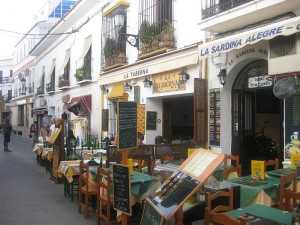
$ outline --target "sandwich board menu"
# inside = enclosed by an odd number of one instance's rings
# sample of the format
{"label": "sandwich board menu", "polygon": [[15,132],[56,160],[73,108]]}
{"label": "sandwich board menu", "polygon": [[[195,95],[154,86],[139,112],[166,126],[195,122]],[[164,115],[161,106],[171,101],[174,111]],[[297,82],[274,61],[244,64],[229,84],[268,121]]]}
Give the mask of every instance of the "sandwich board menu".
{"label": "sandwich board menu", "polygon": [[131,210],[130,197],[131,189],[130,182],[129,167],[124,165],[117,164],[113,164],[113,193],[114,198],[113,202],[114,206],[114,209],[119,210],[128,215],[132,214]]}
{"label": "sandwich board menu", "polygon": [[147,199],[152,206],[168,221],[186,201],[203,185],[205,181],[217,168],[224,160],[224,154],[219,153],[204,149],[196,149],[170,177],[151,195]]}

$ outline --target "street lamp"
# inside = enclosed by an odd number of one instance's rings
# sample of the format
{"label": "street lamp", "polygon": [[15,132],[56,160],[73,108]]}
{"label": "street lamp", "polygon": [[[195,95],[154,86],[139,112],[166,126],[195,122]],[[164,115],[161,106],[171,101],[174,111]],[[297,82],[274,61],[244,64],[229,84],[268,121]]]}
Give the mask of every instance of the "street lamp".
{"label": "street lamp", "polygon": [[226,70],[227,69],[220,69],[220,71],[218,75],[217,76],[221,85],[224,85],[225,84]]}
{"label": "street lamp", "polygon": [[119,8],[114,11],[113,16],[114,25],[118,31],[122,40],[126,40],[129,44],[138,49],[139,49],[139,37],[138,35],[123,33],[122,34],[121,30],[125,23],[125,18],[126,14],[125,11]]}
{"label": "street lamp", "polygon": [[182,84],[186,83],[187,81],[188,79],[189,81],[190,76],[187,72],[187,68],[185,67],[184,66],[179,74],[179,83]]}
{"label": "street lamp", "polygon": [[105,86],[107,85],[102,85],[101,88],[102,94],[108,94],[109,91],[107,87]]}
{"label": "street lamp", "polygon": [[148,77],[146,77],[143,82],[144,84],[145,89],[147,86],[147,88],[152,86],[153,82],[151,81],[150,80]]}
{"label": "street lamp", "polygon": [[31,93],[31,87],[29,86],[30,87],[26,87],[26,80],[23,76],[20,81],[21,81],[21,87],[22,85],[21,90],[21,95],[26,95],[26,91],[29,91],[27,92]]}
{"label": "street lamp", "polygon": [[128,82],[127,80],[124,86],[124,88],[126,92],[130,92],[132,89],[132,87]]}

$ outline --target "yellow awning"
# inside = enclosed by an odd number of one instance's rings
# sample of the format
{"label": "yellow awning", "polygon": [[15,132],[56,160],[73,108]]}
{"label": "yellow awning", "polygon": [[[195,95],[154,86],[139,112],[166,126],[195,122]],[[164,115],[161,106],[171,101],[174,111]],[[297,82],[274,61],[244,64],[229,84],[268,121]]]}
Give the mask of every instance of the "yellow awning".
{"label": "yellow awning", "polygon": [[125,93],[124,85],[122,84],[118,84],[120,85],[115,85],[113,86],[111,91],[110,92],[107,96],[106,98],[110,100],[111,99],[118,99],[123,98],[123,93]]}

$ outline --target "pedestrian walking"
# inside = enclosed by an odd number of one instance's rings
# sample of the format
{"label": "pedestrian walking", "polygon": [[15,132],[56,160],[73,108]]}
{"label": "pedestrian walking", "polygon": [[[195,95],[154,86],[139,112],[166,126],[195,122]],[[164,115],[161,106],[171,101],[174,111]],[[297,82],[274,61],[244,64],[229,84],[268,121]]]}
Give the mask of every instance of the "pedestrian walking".
{"label": "pedestrian walking", "polygon": [[10,138],[12,130],[12,127],[10,123],[9,118],[6,118],[4,123],[3,126],[4,143],[4,151],[8,152],[12,152],[11,151],[8,147],[8,143],[10,142]]}
{"label": "pedestrian walking", "polygon": [[36,142],[37,144],[37,137],[38,139],[37,134],[37,121],[33,121],[35,122],[31,125],[30,129],[30,133],[32,138],[32,146],[33,148]]}

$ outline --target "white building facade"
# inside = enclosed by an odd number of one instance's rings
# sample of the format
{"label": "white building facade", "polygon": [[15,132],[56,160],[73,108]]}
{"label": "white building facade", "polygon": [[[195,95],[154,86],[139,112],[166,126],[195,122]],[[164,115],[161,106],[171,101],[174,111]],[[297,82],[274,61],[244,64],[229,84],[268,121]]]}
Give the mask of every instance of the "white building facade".
{"label": "white building facade", "polygon": [[[210,107],[210,144],[213,149],[226,153],[230,153],[240,155],[243,168],[248,168],[245,173],[249,174],[251,159],[263,160],[278,157],[281,162],[289,160],[284,148],[291,140],[291,135],[300,129],[297,119],[299,115],[297,102],[298,94],[297,79],[300,70],[299,63],[299,46],[300,2],[284,0],[276,1],[263,0],[259,1],[220,1],[210,1],[202,0],[202,20],[199,24],[201,30],[207,31],[207,42],[199,46],[199,60],[208,63],[207,72],[209,76],[209,90],[212,103]],[[226,74],[225,85],[220,85],[218,75]]]}

